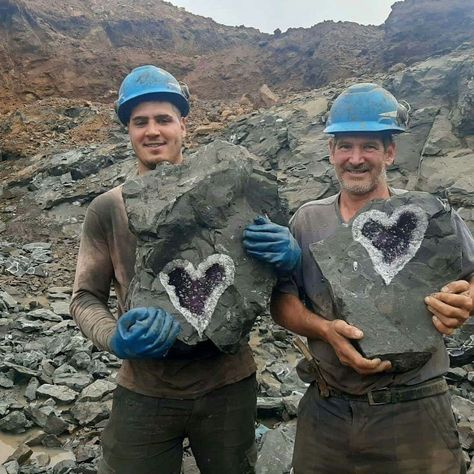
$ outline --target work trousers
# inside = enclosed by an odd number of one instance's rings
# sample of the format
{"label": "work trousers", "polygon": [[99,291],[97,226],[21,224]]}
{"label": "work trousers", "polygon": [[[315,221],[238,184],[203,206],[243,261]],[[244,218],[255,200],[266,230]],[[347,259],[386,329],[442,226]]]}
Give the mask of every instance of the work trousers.
{"label": "work trousers", "polygon": [[111,416],[102,436],[102,444],[103,456],[99,464],[98,474],[179,474],[181,470],[183,451],[183,439],[188,438],[197,464],[202,474],[254,474],[257,454],[255,442],[256,384],[255,374],[241,381],[225,386],[199,398],[191,400],[181,400],[150,397],[138,394],[119,386],[114,394]]}
{"label": "work trousers", "polygon": [[466,472],[461,447],[448,393],[432,396],[417,400],[384,405],[370,406],[367,401],[342,398],[333,396],[326,399],[320,397],[317,387],[313,384],[308,389],[299,405],[296,437],[293,459],[294,474],[458,474]]}

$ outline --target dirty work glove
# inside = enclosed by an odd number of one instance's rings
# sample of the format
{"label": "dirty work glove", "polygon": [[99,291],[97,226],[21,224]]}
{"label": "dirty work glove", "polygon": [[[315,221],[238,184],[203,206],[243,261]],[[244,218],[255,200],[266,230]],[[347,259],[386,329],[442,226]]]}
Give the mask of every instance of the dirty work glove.
{"label": "dirty work glove", "polygon": [[267,218],[259,216],[254,220],[254,224],[248,225],[244,231],[244,237],[243,244],[248,254],[257,259],[267,263],[273,264],[275,268],[280,274],[291,273],[297,266],[300,261],[301,255],[301,249],[287,227],[276,224],[272,222]]}
{"label": "dirty work glove", "polygon": [[112,337],[110,345],[113,353],[118,357],[122,359],[163,358],[174,343],[181,329],[179,324],[172,315],[160,308],[133,308],[119,318],[115,332]]}

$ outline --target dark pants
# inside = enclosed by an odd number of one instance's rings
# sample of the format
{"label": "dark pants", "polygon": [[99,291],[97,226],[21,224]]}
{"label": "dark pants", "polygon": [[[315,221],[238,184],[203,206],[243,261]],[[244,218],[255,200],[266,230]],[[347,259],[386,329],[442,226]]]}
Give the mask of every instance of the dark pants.
{"label": "dark pants", "polygon": [[256,397],[256,381],[254,375],[239,382],[225,386],[195,400],[181,400],[157,398],[144,396],[119,387],[115,390],[111,416],[102,436],[103,457],[99,465],[98,474],[179,474],[181,469],[184,438],[188,438],[198,466],[202,474],[253,474],[256,460],[255,431]]}
{"label": "dark pants", "polygon": [[365,401],[331,397],[327,399],[320,399],[316,386],[311,385],[301,401],[299,407],[293,464],[295,474],[444,474],[466,473],[458,435],[448,393],[402,403],[371,406]]}

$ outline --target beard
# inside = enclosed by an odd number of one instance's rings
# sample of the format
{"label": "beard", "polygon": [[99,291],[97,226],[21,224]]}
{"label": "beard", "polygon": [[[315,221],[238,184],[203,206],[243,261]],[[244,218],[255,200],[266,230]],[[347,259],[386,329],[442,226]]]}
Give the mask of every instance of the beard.
{"label": "beard", "polygon": [[[358,166],[347,165],[343,168],[336,169],[336,175],[341,188],[342,189],[354,195],[363,195],[372,192],[377,188],[379,184],[386,181],[386,170],[385,166],[377,167],[371,167],[367,164],[363,164]],[[344,179],[344,172],[358,171],[362,172],[365,171],[369,172],[368,179],[359,182],[357,181],[348,180]]]}

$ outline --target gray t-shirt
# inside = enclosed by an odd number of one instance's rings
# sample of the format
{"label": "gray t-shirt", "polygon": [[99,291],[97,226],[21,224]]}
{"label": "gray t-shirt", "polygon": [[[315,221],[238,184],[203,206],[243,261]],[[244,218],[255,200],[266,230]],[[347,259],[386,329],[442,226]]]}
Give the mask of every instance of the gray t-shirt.
{"label": "gray t-shirt", "polygon": [[[277,285],[277,290],[283,293],[288,293],[300,297],[311,311],[329,320],[336,319],[329,291],[319,267],[314,261],[309,249],[309,244],[330,238],[340,225],[347,225],[342,219],[339,210],[339,194],[325,199],[308,202],[297,210],[290,222],[290,229],[302,249],[302,264],[300,270],[290,278],[280,280]],[[360,375],[352,369],[341,364],[333,348],[327,343],[319,339],[307,340],[311,350],[320,362],[321,368],[326,381],[332,386],[347,393],[362,394],[370,390],[395,385],[410,385],[419,383],[444,374],[449,366],[449,359],[446,351],[439,351],[422,367],[400,374],[392,374]],[[461,277],[469,276],[474,270],[474,240],[468,228],[456,212],[452,211],[452,221],[463,250],[463,272]],[[302,361],[297,368],[304,381],[313,381],[314,377],[307,364]],[[405,190],[391,189],[391,194],[403,194]],[[420,295],[421,299],[427,295]]]}

